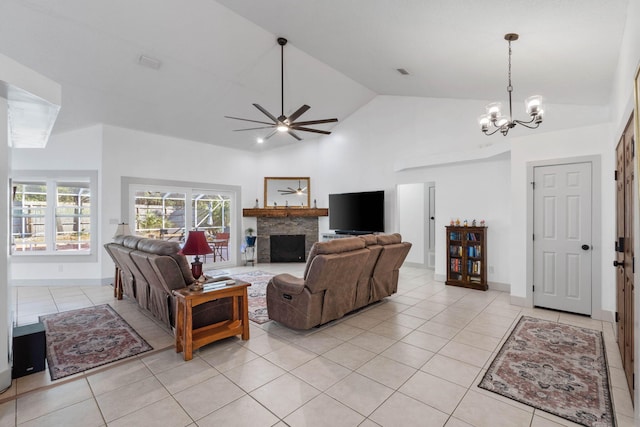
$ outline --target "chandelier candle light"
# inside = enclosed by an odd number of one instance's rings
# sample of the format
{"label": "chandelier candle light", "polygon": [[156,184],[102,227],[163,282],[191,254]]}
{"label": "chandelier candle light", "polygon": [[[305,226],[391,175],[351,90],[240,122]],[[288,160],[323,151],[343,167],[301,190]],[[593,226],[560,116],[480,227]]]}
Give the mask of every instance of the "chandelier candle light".
{"label": "chandelier candle light", "polygon": [[542,103],[542,97],[538,95],[532,96],[525,100],[525,106],[527,114],[532,118],[528,121],[514,120],[512,112],[512,94],[513,88],[511,80],[511,54],[512,56],[511,42],[518,40],[519,35],[515,33],[508,33],[504,37],[508,42],[508,84],[507,88],[509,103],[509,116],[503,115],[501,111],[502,105],[498,102],[491,103],[486,106],[486,114],[479,117],[479,122],[482,132],[487,136],[492,135],[499,131],[506,136],[510,129],[519,124],[528,128],[533,129],[537,128],[543,120],[544,111]]}

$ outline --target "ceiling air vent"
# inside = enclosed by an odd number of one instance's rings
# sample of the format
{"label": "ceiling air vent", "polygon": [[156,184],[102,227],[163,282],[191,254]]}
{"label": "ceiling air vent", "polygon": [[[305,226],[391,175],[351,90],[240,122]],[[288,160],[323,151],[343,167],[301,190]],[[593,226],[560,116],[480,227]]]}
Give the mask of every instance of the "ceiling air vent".
{"label": "ceiling air vent", "polygon": [[138,63],[143,66],[156,70],[160,68],[162,64],[160,60],[144,55],[140,55],[138,59]]}

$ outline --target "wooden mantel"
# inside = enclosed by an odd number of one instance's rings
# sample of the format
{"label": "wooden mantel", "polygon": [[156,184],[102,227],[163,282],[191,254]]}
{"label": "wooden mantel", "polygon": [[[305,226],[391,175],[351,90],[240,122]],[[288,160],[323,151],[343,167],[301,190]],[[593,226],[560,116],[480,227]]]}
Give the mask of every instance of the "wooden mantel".
{"label": "wooden mantel", "polygon": [[285,207],[280,208],[251,208],[243,209],[243,217],[313,217],[328,216],[328,208],[307,208]]}

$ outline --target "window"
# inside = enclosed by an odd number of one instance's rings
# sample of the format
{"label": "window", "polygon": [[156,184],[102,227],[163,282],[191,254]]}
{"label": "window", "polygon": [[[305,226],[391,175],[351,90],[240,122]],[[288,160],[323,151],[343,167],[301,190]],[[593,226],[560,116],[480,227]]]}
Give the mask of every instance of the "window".
{"label": "window", "polygon": [[51,171],[48,177],[38,177],[32,178],[27,175],[15,176],[12,180],[11,251],[13,255],[29,254],[34,255],[90,254],[95,244],[95,189],[96,173],[82,173],[77,176],[67,173],[63,176]]}
{"label": "window", "polygon": [[[240,211],[235,208],[241,187],[215,184],[191,183],[187,182],[123,177],[123,192],[128,190],[129,198],[123,206],[123,218],[127,219],[133,234],[144,237],[183,242],[188,231],[195,229],[204,230],[212,240],[217,233],[228,233],[232,236],[238,231],[233,225],[241,222]],[[231,237],[229,255],[223,262],[234,263],[236,256],[234,249],[238,243]]]}
{"label": "window", "polygon": [[184,235],[185,215],[185,203],[186,197],[185,193],[137,190],[135,193],[135,234],[142,236],[160,239],[171,238],[180,238]]}
{"label": "window", "polygon": [[[196,228],[214,234],[221,232],[229,232],[231,216],[231,199],[230,195],[209,191],[200,190],[172,191],[157,191],[148,188],[134,190],[135,222],[135,234],[146,237],[170,240],[174,239],[183,240],[185,228],[190,229]],[[190,217],[186,219],[186,212],[187,200],[190,200]]]}

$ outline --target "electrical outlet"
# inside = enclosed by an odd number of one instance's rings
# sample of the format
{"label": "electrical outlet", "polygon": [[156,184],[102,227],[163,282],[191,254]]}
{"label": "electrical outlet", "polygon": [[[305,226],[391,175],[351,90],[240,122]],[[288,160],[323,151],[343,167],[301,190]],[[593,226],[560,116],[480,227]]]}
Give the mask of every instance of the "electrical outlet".
{"label": "electrical outlet", "polygon": [[494,273],[494,268],[493,266],[489,266],[489,273],[492,274]]}

